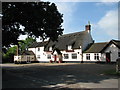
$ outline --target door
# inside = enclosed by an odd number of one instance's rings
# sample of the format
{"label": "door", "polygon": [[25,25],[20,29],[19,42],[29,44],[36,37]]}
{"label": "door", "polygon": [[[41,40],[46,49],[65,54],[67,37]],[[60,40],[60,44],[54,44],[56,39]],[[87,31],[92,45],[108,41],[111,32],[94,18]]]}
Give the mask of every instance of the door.
{"label": "door", "polygon": [[55,54],[54,56],[54,60],[56,63],[57,59],[57,56]]}
{"label": "door", "polygon": [[108,63],[112,62],[111,61],[110,53],[106,53],[106,62]]}

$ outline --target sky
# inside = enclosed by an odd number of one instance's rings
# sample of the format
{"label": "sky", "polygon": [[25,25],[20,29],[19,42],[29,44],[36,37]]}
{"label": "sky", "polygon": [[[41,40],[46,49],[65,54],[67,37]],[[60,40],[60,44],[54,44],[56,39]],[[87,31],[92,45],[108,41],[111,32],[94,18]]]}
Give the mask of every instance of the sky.
{"label": "sky", "polygon": [[[109,2],[106,0],[99,0],[99,2],[89,1],[91,2],[85,1],[84,2],[75,0],[74,2],[71,0],[72,1],[68,1],[62,0],[58,2],[57,0],[56,1],[50,0],[52,1],[48,0],[51,2],[55,3],[57,7],[59,12],[63,14],[63,18],[64,22],[62,24],[63,27],[61,27],[65,29],[64,30],[63,34],[67,34],[77,32],[84,31],[85,29],[85,25],[89,23],[87,22],[90,21],[91,27],[91,34],[95,42],[105,42],[109,41],[113,39],[118,39],[118,2],[112,2],[112,0],[108,0],[111,2]],[[21,37],[19,38],[25,38],[23,37],[25,36]],[[38,38],[37,41],[39,41]]]}

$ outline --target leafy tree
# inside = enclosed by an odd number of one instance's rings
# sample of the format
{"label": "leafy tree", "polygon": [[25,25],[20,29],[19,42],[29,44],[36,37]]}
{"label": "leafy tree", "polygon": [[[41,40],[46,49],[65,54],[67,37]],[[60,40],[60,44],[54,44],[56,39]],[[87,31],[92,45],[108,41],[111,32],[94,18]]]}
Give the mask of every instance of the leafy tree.
{"label": "leafy tree", "polygon": [[[6,52],[4,53],[3,54],[3,62],[13,62],[14,58],[14,55],[18,54],[17,53],[17,46],[13,46],[13,47],[8,48]],[[30,37],[26,38],[27,39],[20,41],[22,42],[17,42],[19,43],[18,48],[19,46],[19,53],[21,53],[28,49],[28,46],[32,44],[34,42],[36,42],[36,40]],[[6,50],[6,49],[5,48],[5,50]]]}
{"label": "leafy tree", "polygon": [[12,46],[14,47],[9,48],[6,54],[8,56],[12,54],[16,55],[14,54],[16,54],[17,46]]}
{"label": "leafy tree", "polygon": [[[11,45],[12,44],[18,44],[19,41],[17,40],[20,35],[28,34],[27,35],[37,38],[40,37],[44,40],[48,37],[52,40],[56,40],[59,35],[62,35],[63,30],[61,24],[62,22],[63,24],[63,18],[62,20],[63,15],[57,10],[57,6],[53,3],[47,2],[3,2],[2,5],[2,35],[3,33],[2,38],[3,41],[2,46],[5,47],[3,46],[7,47]],[[25,27],[25,29],[21,29],[20,26],[20,25]]]}
{"label": "leafy tree", "polygon": [[28,49],[29,45],[30,45],[34,42],[36,42],[36,40],[30,37],[29,37],[24,40],[21,41],[23,42],[18,42],[19,44],[19,52],[22,53],[26,50]]}
{"label": "leafy tree", "polygon": [[13,62],[14,58],[14,54],[15,55],[17,50],[17,46],[12,46],[14,47],[10,47],[7,51],[7,52],[2,54],[3,56],[3,60],[2,58],[3,63],[6,62]]}

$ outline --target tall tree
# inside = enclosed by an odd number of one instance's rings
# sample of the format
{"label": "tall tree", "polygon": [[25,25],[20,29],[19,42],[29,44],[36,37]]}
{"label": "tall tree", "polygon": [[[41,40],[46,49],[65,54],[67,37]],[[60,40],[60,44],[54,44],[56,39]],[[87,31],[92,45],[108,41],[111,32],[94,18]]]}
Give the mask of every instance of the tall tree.
{"label": "tall tree", "polygon": [[[60,13],[59,12],[56,5],[54,3],[46,2],[3,2],[2,5],[2,15],[3,13],[2,20],[2,37],[3,41],[2,45],[7,47],[11,44],[18,44],[18,40],[17,40],[20,35],[22,35],[26,34],[33,37],[37,37],[38,38],[39,36],[42,37],[43,40],[47,38],[48,36],[52,41],[56,40],[59,35],[62,35],[63,30],[61,24],[62,22],[63,24],[63,18],[62,20],[63,15]],[[20,28],[20,25],[24,26],[25,28],[24,30]]]}

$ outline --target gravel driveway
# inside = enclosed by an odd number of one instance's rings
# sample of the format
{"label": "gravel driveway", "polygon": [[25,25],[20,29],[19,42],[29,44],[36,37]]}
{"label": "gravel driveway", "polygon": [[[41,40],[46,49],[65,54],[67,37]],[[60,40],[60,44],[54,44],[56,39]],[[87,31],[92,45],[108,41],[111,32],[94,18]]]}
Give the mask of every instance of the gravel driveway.
{"label": "gravel driveway", "polygon": [[112,90],[113,90],[113,88],[117,90],[118,86],[118,76],[108,75],[104,75],[103,72],[111,69],[115,69],[115,64],[100,64],[88,63],[84,64],[78,63],[62,63],[58,64],[44,63],[35,63],[33,64],[22,64],[18,65],[14,64],[2,64],[3,74],[3,88],[38,88],[57,89],[61,89],[66,88],[64,89],[70,88],[72,89],[77,88],[77,89],[81,88],[85,88],[88,90],[87,88],[92,88],[90,89],[99,88],[108,88]]}

